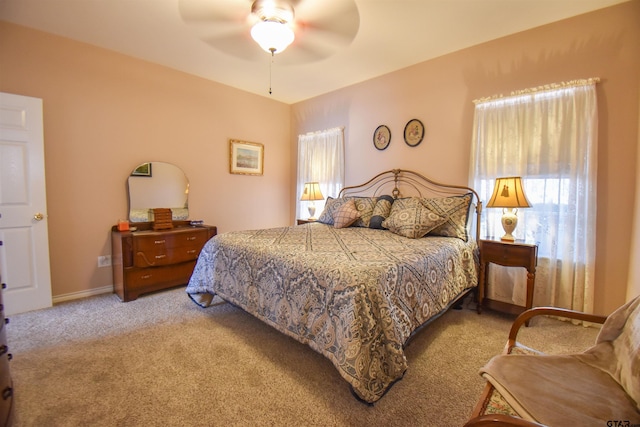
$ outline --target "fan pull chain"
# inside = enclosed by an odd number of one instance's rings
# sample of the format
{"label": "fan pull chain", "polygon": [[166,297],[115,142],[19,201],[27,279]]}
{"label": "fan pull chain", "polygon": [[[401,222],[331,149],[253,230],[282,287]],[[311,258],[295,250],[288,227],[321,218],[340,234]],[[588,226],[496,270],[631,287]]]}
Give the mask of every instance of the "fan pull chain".
{"label": "fan pull chain", "polygon": [[275,50],[275,48],[271,48],[269,49],[271,52],[271,56],[269,70],[269,93],[271,96],[272,92],[272,66],[274,58]]}

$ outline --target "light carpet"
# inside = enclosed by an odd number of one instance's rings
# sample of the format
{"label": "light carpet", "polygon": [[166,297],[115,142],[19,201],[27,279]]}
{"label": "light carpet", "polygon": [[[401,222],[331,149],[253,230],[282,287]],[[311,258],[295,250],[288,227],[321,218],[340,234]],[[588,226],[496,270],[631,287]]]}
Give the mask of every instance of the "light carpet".
{"label": "light carpet", "polygon": [[[478,315],[470,298],[466,300],[463,309],[449,311],[419,332],[406,348],[409,367],[404,377],[374,406],[365,405],[353,397],[347,384],[329,361],[309,348],[279,333],[236,307],[221,301],[213,307],[203,309],[194,304],[181,288],[143,296],[135,301],[123,303],[114,295],[103,295],[59,304],[51,308],[12,316],[7,328],[15,393],[15,426],[339,426],[461,426],[468,418],[485,384],[477,372],[492,356],[502,351],[513,317],[490,311]],[[594,343],[597,330],[543,317],[523,330],[522,342],[550,352],[580,351]]]}

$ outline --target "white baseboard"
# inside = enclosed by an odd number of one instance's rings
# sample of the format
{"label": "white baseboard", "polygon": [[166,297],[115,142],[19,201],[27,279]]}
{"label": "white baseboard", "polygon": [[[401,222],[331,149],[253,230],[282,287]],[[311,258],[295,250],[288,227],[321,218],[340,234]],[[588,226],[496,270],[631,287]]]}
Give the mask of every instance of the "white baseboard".
{"label": "white baseboard", "polygon": [[71,293],[55,296],[52,299],[53,304],[73,300],[109,293],[113,293],[114,289],[112,285],[106,286],[89,290]]}

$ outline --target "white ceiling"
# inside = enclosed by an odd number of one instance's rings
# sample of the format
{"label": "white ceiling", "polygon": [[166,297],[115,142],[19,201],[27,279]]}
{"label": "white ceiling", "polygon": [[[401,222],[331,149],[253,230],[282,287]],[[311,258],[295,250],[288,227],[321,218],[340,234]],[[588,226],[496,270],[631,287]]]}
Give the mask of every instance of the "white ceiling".
{"label": "white ceiling", "polygon": [[[622,0],[294,0],[297,19],[313,20],[318,15],[345,14],[340,11],[347,7],[358,7],[354,25],[357,31],[351,41],[333,44],[320,60],[298,59],[301,45],[305,40],[302,26],[296,29],[297,39],[291,47],[273,58],[271,73],[272,94],[268,94],[270,83],[270,54],[260,50],[250,38],[244,23],[251,10],[252,0],[0,0],[0,19],[88,43],[165,66],[287,103],[294,103],[486,41],[626,1]],[[232,50],[225,45],[205,41],[209,31],[226,31],[233,27],[234,31],[243,31]],[[185,19],[185,9],[202,11],[201,20]]]}

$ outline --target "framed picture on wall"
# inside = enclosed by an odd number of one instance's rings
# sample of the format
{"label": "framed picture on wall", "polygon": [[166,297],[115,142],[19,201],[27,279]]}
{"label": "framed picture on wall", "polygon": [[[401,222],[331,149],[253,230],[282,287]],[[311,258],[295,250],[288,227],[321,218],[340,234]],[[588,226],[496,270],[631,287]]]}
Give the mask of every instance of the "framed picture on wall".
{"label": "framed picture on wall", "polygon": [[385,125],[380,125],[375,129],[373,137],[373,141],[375,148],[379,150],[383,150],[387,148],[390,142],[391,138],[391,132],[389,128]]}
{"label": "framed picture on wall", "polygon": [[411,119],[406,125],[404,131],[404,138],[407,145],[414,147],[418,145],[422,142],[424,135],[424,125],[420,120],[416,119]]}
{"label": "framed picture on wall", "polygon": [[264,148],[263,144],[230,139],[229,141],[230,159],[230,173],[233,174],[256,175],[263,175],[263,170]]}

